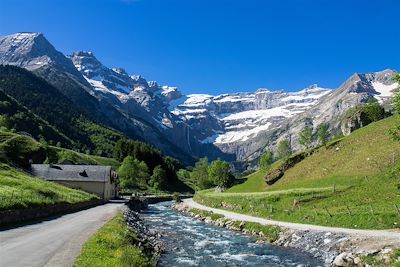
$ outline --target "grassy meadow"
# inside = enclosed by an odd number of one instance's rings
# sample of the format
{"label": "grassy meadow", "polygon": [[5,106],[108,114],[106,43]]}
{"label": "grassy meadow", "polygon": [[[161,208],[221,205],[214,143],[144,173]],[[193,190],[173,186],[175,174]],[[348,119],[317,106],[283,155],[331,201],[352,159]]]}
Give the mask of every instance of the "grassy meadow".
{"label": "grassy meadow", "polygon": [[[195,195],[195,200],[209,206],[226,209],[261,217],[284,221],[342,227],[373,229],[400,228],[400,142],[394,142],[387,133],[388,129],[400,122],[399,116],[393,116],[369,125],[340,140],[319,148],[312,154],[286,171],[283,177],[274,184],[269,186],[264,181],[265,172],[259,171],[249,175],[247,181],[242,184],[235,186],[223,193],[217,193],[209,191],[199,192]],[[278,162],[270,168],[277,167]]]}
{"label": "grassy meadow", "polygon": [[62,203],[77,203],[94,199],[98,199],[98,197],[94,195],[81,191],[65,187],[59,184],[32,177],[23,172],[4,164],[0,164],[0,210],[16,209],[20,209]]}

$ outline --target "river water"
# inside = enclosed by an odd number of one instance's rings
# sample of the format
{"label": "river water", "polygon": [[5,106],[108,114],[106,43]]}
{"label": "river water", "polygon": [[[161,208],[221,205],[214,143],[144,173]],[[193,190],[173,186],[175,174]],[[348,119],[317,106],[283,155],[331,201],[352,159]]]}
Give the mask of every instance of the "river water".
{"label": "river water", "polygon": [[172,202],[157,203],[159,204],[149,205],[148,209],[140,214],[150,229],[162,233],[161,239],[166,246],[166,252],[160,257],[159,266],[171,267],[174,266],[205,266],[209,267],[230,266],[324,266],[322,262],[305,253],[298,250],[265,244],[255,244],[256,239],[242,234],[202,222],[191,217],[176,211],[171,208]]}

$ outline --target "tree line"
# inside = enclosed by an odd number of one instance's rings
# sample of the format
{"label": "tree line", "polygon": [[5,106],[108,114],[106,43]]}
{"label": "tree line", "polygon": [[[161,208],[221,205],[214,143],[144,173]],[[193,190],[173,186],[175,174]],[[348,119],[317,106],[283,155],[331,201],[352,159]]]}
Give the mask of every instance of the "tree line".
{"label": "tree line", "polygon": [[205,157],[200,159],[196,162],[194,167],[187,169],[180,169],[178,172],[178,177],[182,180],[188,182],[193,187],[198,190],[202,190],[217,187],[223,190],[233,185],[235,180],[235,178],[231,170],[230,164],[227,162],[219,159],[215,160],[210,163],[209,162],[207,157]]}
{"label": "tree line", "polygon": [[177,172],[181,166],[178,160],[168,156],[164,156],[159,150],[148,144],[138,141],[124,138],[120,140],[114,145],[113,157],[122,163],[118,170],[121,188],[131,190],[144,190],[167,191],[176,190],[190,191],[192,190],[177,179]]}

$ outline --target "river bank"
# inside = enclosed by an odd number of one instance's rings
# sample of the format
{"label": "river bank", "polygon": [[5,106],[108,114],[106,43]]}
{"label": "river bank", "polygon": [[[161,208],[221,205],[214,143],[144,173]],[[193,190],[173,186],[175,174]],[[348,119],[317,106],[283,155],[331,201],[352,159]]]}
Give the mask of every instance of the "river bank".
{"label": "river bank", "polygon": [[102,227],[85,243],[79,256],[74,263],[74,267],[97,266],[115,266],[128,267],[132,266],[151,267],[157,266],[158,259],[163,251],[163,245],[159,240],[159,233],[149,230],[137,212],[129,208],[124,208],[124,210],[119,212],[116,216],[109,221]]}
{"label": "river bank", "polygon": [[[303,253],[297,249],[272,245],[267,242],[259,242],[260,238],[258,238],[203,222],[176,210],[172,208],[173,202],[164,202],[153,205],[149,205],[147,209],[140,213],[140,216],[150,230],[158,232],[165,247],[164,253],[161,254],[157,266],[172,266],[177,267],[200,266],[211,266],[215,267],[238,266],[254,267],[267,266],[271,267],[294,266],[324,266],[324,263],[320,260],[307,253]],[[266,231],[269,238],[274,236],[274,227]]]}
{"label": "river bank", "polygon": [[203,209],[200,211],[183,202],[173,206],[174,208],[197,219],[220,227],[224,227],[231,230],[238,231],[255,236],[260,239],[256,242],[269,242],[275,245],[285,247],[295,248],[311,254],[315,257],[323,260],[327,266],[395,266],[398,262],[398,249],[400,246],[400,240],[397,238],[386,238],[354,235],[331,231],[319,231],[292,229],[285,227],[280,227],[276,238],[265,237],[265,233],[254,230],[254,222],[248,222],[231,218],[226,218],[221,215],[210,212],[205,214]]}

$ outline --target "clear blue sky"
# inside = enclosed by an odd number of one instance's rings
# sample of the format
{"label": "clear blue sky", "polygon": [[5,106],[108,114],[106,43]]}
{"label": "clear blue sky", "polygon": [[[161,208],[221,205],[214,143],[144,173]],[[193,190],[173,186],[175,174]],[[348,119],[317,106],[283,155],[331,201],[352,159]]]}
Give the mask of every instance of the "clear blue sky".
{"label": "clear blue sky", "polygon": [[185,93],[207,93],[214,94],[238,91],[252,91],[258,88],[297,90],[314,83],[327,87],[336,87],[354,72],[369,72],[389,68],[400,69],[400,0],[278,0],[272,1],[262,0],[104,0],[0,0],[0,36],[20,31],[40,31],[63,53],[68,54],[76,50],[91,50],[108,67],[122,66],[131,74],[140,74],[149,80],[156,80],[163,84],[178,86]]}

